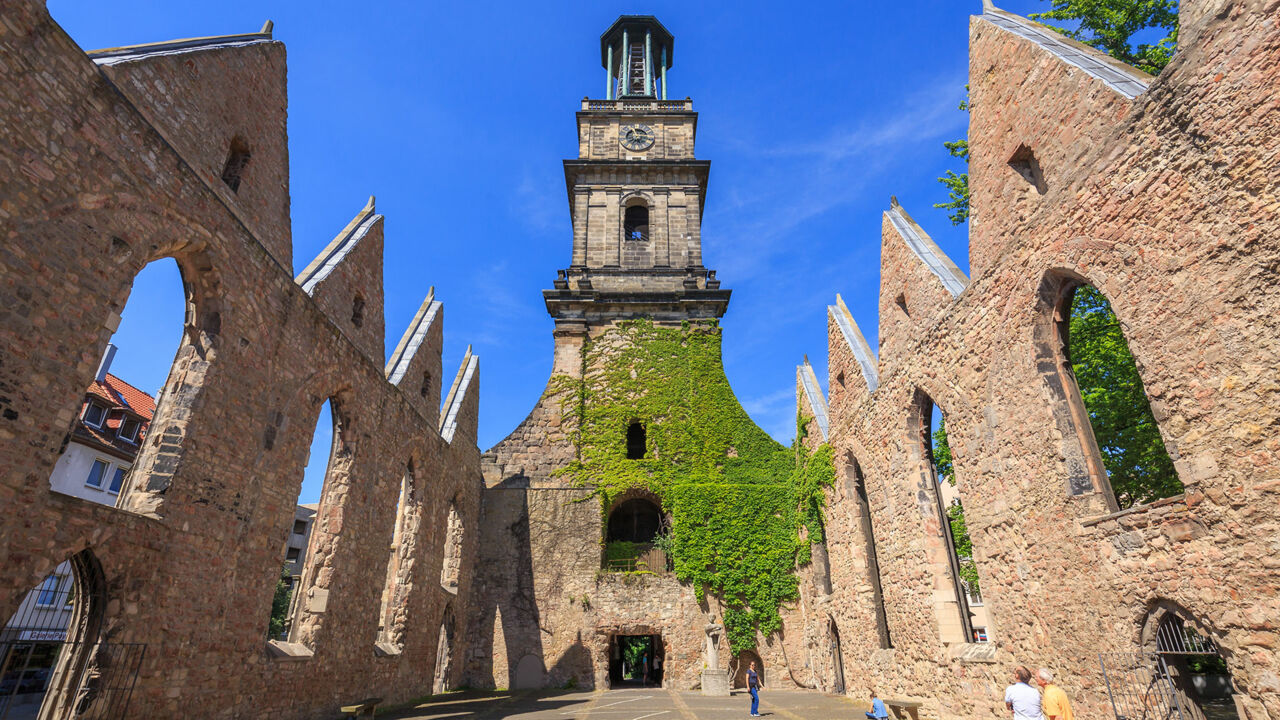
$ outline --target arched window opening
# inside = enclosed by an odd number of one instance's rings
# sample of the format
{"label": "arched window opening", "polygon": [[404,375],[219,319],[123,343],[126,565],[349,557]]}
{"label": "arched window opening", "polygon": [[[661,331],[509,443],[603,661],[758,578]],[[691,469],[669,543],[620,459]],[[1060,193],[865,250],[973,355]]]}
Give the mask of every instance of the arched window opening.
{"label": "arched window opening", "polygon": [[[1151,409],[1144,386],[1121,325],[1104,294],[1077,278],[1049,277],[1045,289],[1058,295],[1054,306],[1057,358],[1056,394],[1064,399],[1082,451],[1079,463],[1092,477],[1081,484],[1073,480],[1072,492],[1077,493],[1077,483],[1085,490],[1099,489],[1114,496],[1113,509],[1123,509],[1185,492]],[[1068,453],[1069,462],[1076,453]]]}
{"label": "arched window opening", "polygon": [[412,586],[412,571],[414,567],[421,510],[420,496],[411,463],[401,479],[392,532],[386,578],[383,590],[377,643],[382,646],[381,650],[394,652],[403,649],[409,590]]}
{"label": "arched window opening", "polygon": [[625,208],[624,215],[624,233],[625,239],[633,241],[649,241],[649,210],[647,206],[642,204],[634,204]]}
{"label": "arched window opening", "polygon": [[[268,639],[308,647],[312,646],[326,611],[331,574],[323,571],[330,558],[327,552],[337,533],[337,517],[327,511],[349,484],[352,451],[343,432],[347,424],[337,397],[324,400],[319,408],[304,466],[301,485],[283,544],[284,559],[280,568],[268,624]],[[297,533],[300,518],[307,525],[305,535]]]}
{"label": "arched window opening", "polygon": [[652,499],[644,497],[632,497],[622,501],[610,512],[607,522],[604,565],[605,569],[617,572],[645,571],[663,573],[668,571],[668,559],[664,551],[657,544],[660,535],[665,535],[666,523],[659,507]]}
{"label": "arched window opening", "polygon": [[352,307],[351,322],[357,329],[363,326],[366,302],[362,295],[357,294],[353,300]]}
{"label": "arched window opening", "polygon": [[908,309],[907,299],[905,293],[900,293],[895,299],[895,303],[904,315],[910,317],[910,313]]}
{"label": "arched window opening", "polygon": [[222,181],[236,194],[241,183],[243,175],[251,158],[250,148],[244,139],[238,136],[231,141],[228,154],[221,177]]}
{"label": "arched window opening", "polygon": [[420,388],[420,396],[425,399],[429,396],[432,388],[432,377],[429,370],[425,370],[422,376],[422,380]]}
{"label": "arched window opening", "polygon": [[440,585],[450,592],[456,593],[459,585],[462,556],[462,548],[464,527],[462,518],[457,507],[456,497],[450,504],[446,525],[446,532]]}
{"label": "arched window opening", "polygon": [[886,649],[893,647],[889,630],[883,595],[881,574],[871,510],[864,476],[856,459],[847,454],[845,463],[846,487],[854,491],[846,494],[856,495],[860,517],[860,527],[863,539],[868,580],[870,581],[871,597],[876,613],[876,626],[880,647]]}
{"label": "arched window opening", "polygon": [[[158,454],[177,455],[182,439],[182,430],[174,427],[174,420],[185,417],[213,358],[212,339],[218,330],[216,300],[205,297],[211,274],[197,269],[185,275],[174,258],[161,258],[144,266],[107,310],[105,325],[114,331],[82,396],[81,405],[67,435],[64,448],[50,476],[50,488],[57,492],[150,515],[158,515],[164,491],[172,480],[173,466],[169,461],[155,465]],[[127,242],[111,237],[111,251],[132,255]],[[196,308],[196,294],[202,297],[201,317]],[[145,485],[133,481],[135,476],[146,478]],[[147,472],[133,473],[138,466],[148,467]]]}
{"label": "arched window opening", "polygon": [[634,421],[629,424],[626,435],[627,455],[627,459],[642,459],[646,456],[647,447],[646,428],[640,421]]}
{"label": "arched window opening", "polygon": [[915,432],[925,461],[921,475],[933,508],[922,508],[922,512],[936,516],[940,533],[928,538],[927,545],[945,551],[946,562],[931,562],[932,571],[939,582],[948,582],[952,589],[951,598],[938,597],[939,634],[944,643],[952,644],[990,641],[991,630],[985,607],[981,606],[979,577],[965,518],[961,495],[957,486],[950,443],[944,416],[928,396],[917,390],[914,414]]}
{"label": "arched window opening", "polygon": [[128,700],[141,662],[144,645],[127,643],[98,642],[106,601],[106,583],[100,566],[90,550],[82,551],[60,564],[27,593],[0,633],[0,714],[8,718],[69,717],[74,705],[77,717],[97,717],[106,711],[127,715]]}
{"label": "arched window opening", "polygon": [[433,683],[433,694],[440,694],[453,689],[453,657],[455,625],[454,616],[452,605],[448,605],[445,611],[439,634]]}

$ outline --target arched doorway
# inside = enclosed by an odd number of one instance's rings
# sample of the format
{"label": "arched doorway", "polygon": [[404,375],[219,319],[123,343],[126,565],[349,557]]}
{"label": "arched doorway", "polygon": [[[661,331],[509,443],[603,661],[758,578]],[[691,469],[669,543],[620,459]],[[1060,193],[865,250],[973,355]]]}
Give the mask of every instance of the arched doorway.
{"label": "arched doorway", "polygon": [[106,582],[100,564],[87,548],[60,564],[30,592],[0,632],[0,718],[7,720],[52,720],[83,715],[126,716],[129,699],[142,659],[143,645],[98,642],[106,605]]}
{"label": "arched doorway", "polygon": [[765,671],[763,663],[760,657],[756,652],[749,650],[740,651],[735,659],[737,665],[734,674],[733,689],[744,689],[748,687],[747,680],[747,674],[752,662],[754,662],[760,685],[765,686]]}
{"label": "arched doorway", "polygon": [[1167,601],[1159,603],[1148,615],[1143,629],[1142,642],[1145,650],[1155,653],[1160,659],[1182,709],[1185,720],[1235,720],[1244,715],[1238,713],[1233,696],[1233,686],[1230,672],[1220,649],[1210,633],[1195,620],[1190,613],[1176,604]]}

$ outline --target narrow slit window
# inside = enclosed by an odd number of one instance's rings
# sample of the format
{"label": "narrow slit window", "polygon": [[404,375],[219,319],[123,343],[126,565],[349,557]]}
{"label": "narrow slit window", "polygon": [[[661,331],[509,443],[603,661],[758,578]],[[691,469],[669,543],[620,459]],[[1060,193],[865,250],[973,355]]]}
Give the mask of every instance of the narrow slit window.
{"label": "narrow slit window", "polygon": [[358,295],[353,299],[351,321],[354,326],[358,328],[362,327],[364,321],[365,301],[362,296]]}
{"label": "narrow slit window", "polygon": [[644,425],[639,422],[632,422],[627,429],[627,459],[644,459],[646,452],[646,431]]}
{"label": "narrow slit window", "polygon": [[234,192],[238,193],[243,174],[251,158],[251,153],[247,143],[241,138],[237,137],[232,141],[227,159],[221,177],[222,181]]}

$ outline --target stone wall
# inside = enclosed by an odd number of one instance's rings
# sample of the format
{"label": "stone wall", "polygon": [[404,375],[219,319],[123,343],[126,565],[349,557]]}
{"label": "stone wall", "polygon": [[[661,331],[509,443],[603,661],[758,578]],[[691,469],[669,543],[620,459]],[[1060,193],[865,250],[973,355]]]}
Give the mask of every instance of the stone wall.
{"label": "stone wall", "polygon": [[[339,704],[375,694],[397,701],[429,693],[441,621],[450,605],[466,626],[478,533],[466,534],[457,596],[439,587],[449,503],[456,499],[465,527],[478,527],[481,479],[475,436],[478,376],[456,395],[457,433],[446,443],[435,418],[423,412],[418,384],[389,384],[383,366],[380,224],[372,205],[360,216],[371,223],[310,289],[300,288],[289,269],[283,49],[268,38],[187,48],[164,59],[119,60],[103,73],[48,16],[41,2],[7,5],[0,30],[7,81],[0,93],[0,164],[1,292],[0,313],[0,460],[7,469],[0,489],[7,511],[0,523],[0,614],[9,615],[31,587],[67,557],[86,550],[102,568],[103,600],[94,611],[104,640],[147,644],[129,714],[136,717],[305,718],[334,714]],[[103,348],[118,321],[135,274],[150,260],[175,258],[190,296],[182,345],[119,508],[105,507],[49,491],[48,479]],[[317,416],[325,399],[333,400],[337,443],[317,516],[292,643],[266,643],[267,621]],[[403,578],[401,647],[376,652],[400,481],[411,463],[421,496],[416,536],[404,542],[415,569]],[[231,137],[246,133],[255,152],[235,193],[218,176]],[[440,360],[409,357],[405,367],[438,368]],[[364,295],[364,323],[355,323],[352,300]],[[259,96],[244,106],[241,93]]]}
{"label": "stone wall", "polygon": [[[875,372],[865,372],[834,306],[829,326],[831,439],[840,480],[829,498],[828,535],[834,591],[828,606],[841,636],[847,692],[861,698],[873,686],[883,697],[923,699],[922,717],[1006,718],[1001,694],[1014,665],[1051,666],[1085,718],[1111,713],[1097,653],[1136,650],[1150,610],[1169,603],[1178,605],[1219,643],[1234,678],[1243,719],[1280,719],[1276,655],[1280,565],[1270,560],[1280,540],[1280,455],[1274,431],[1280,421],[1280,387],[1274,382],[1280,347],[1274,290],[1279,252],[1275,190],[1280,151],[1274,88],[1280,75],[1280,3],[1242,0],[1206,17],[1161,76],[1130,100],[1054,51],[1002,27],[991,9],[971,23],[972,281],[949,293],[947,273],[902,249],[909,239],[886,212],[882,269],[880,355]],[[1107,295],[1121,322],[1186,494],[1114,514],[1105,479],[1089,461],[1088,430],[1072,412],[1054,320],[1055,301],[1062,286],[1083,280]],[[950,591],[938,575],[938,516],[929,503],[918,407],[923,393],[944,412],[994,644],[951,641],[936,609]],[[877,637],[871,551],[877,555],[892,648]],[[1041,165],[1043,193],[1009,162],[1024,143]],[[876,544],[868,545],[858,485],[864,483]],[[910,321],[883,319],[905,290]]]}

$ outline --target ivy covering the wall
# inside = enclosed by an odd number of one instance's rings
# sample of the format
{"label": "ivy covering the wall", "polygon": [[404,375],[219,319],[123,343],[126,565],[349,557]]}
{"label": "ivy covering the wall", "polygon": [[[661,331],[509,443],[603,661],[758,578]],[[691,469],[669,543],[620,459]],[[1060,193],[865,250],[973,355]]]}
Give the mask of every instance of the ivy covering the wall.
{"label": "ivy covering the wall", "polygon": [[[727,638],[734,653],[756,647],[757,631],[766,636],[781,629],[780,606],[799,597],[796,568],[809,561],[809,541],[822,541],[823,489],[834,479],[829,448],[810,454],[799,444],[786,449],[753,423],[733,394],[722,366],[720,329],[712,322],[665,327],[646,320],[625,321],[584,343],[582,379],[554,376],[547,393],[560,396],[566,421],[575,427],[576,460],[560,472],[595,490],[605,512],[616,496],[638,487],[656,495],[673,520],[668,538],[662,539],[679,580],[691,584],[701,601],[710,592],[722,601]],[[645,458],[627,459],[627,429],[634,421],[645,425]]]}

